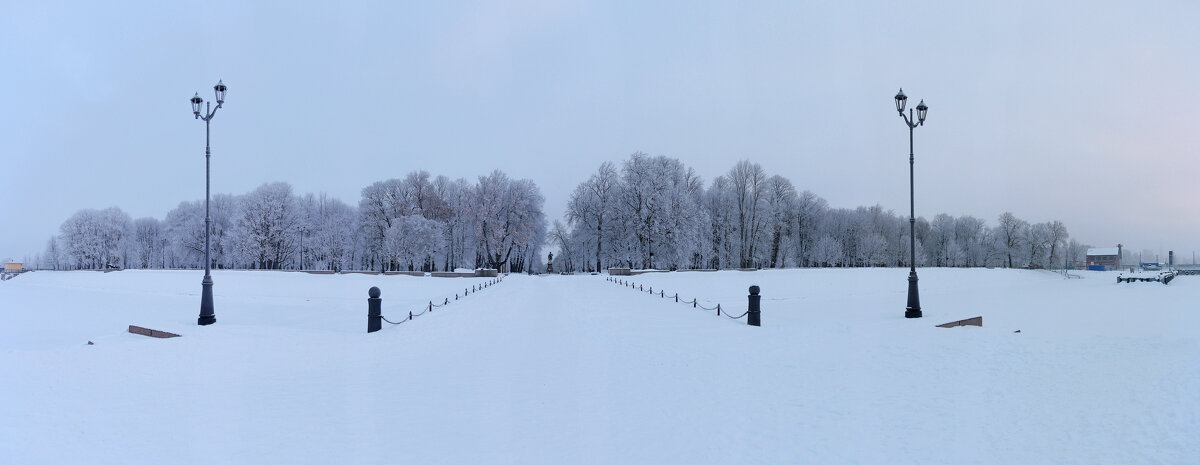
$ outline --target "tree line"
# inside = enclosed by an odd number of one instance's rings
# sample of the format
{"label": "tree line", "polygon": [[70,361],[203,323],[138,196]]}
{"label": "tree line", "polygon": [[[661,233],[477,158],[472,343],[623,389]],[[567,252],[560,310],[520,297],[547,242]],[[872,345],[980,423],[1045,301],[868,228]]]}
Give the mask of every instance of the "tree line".
{"label": "tree line", "polygon": [[[591,271],[614,267],[673,269],[777,268],[790,267],[909,267],[909,220],[881,207],[834,208],[812,191],[800,191],[785,177],[769,174],[758,164],[742,160],[706,185],[693,170],[674,158],[638,153],[617,165],[607,162],[571,193],[564,221],[555,221],[547,237],[561,252],[554,258],[556,268],[567,271]],[[916,218],[916,259],[919,266],[1056,268],[1083,266],[1087,246],[1070,239],[1066,227],[1060,220],[1032,224],[1008,212],[999,215],[994,226],[977,217],[937,214],[932,220]]]}
{"label": "tree line", "polygon": [[[323,194],[296,195],[288,182],[267,183],[244,195],[216,194],[210,200],[210,260],[213,268],[236,269],[312,269],[317,270],[432,271],[462,268],[492,268],[510,272],[522,272],[539,262],[536,257],[545,240],[544,197],[532,180],[516,180],[497,170],[473,183],[419,171],[364,187],[357,207]],[[102,210],[82,209],[67,219],[32,265],[47,269],[163,268],[200,268],[204,267],[205,207],[203,200],[182,202],[162,220],[152,217],[133,219],[117,207]]]}
{"label": "tree line", "polygon": [[[814,192],[797,189],[786,177],[770,175],[758,164],[743,160],[708,183],[677,159],[637,152],[619,164],[605,162],[570,194],[564,218],[547,225],[540,190],[530,179],[514,180],[498,170],[473,182],[417,171],[363,187],[357,206],[322,194],[296,195],[289,183],[267,183],[244,195],[216,194],[211,201],[211,264],[214,268],[406,271],[433,271],[487,267],[509,272],[541,271],[541,247],[557,248],[554,265],[558,271],[594,271],[614,267],[684,269],[819,267],[909,267],[909,219],[881,207],[833,208]],[[53,269],[141,268],[203,268],[204,249],[204,200],[182,202],[163,218],[132,219],[118,208],[80,210],[67,219],[32,266]],[[981,217],[941,215],[916,219],[916,258],[918,266],[1040,268],[1083,267],[1087,246],[1072,240],[1061,220],[1031,223],[1004,211],[991,226]]]}

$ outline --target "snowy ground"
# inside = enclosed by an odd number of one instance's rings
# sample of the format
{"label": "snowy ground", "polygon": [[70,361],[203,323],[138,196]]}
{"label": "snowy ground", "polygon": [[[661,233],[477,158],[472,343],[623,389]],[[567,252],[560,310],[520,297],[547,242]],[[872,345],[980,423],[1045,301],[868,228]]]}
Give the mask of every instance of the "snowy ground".
{"label": "snowy ground", "polygon": [[[502,283],[454,303],[453,294],[487,279],[214,271],[217,325],[196,327],[201,272],[35,272],[0,284],[0,455],[5,463],[839,463],[1090,463],[1200,463],[1200,277],[1183,276],[1170,283],[1116,284],[1116,272],[1077,272],[1083,280],[1039,271],[919,269],[924,319],[903,319],[907,269],[861,269],[651,274],[622,278],[742,313],[749,284],[762,286],[763,327],[757,328],[607,282],[604,276],[511,276]],[[449,296],[451,305],[398,327],[366,335],[366,289],[381,287],[384,315],[392,319]],[[126,333],[129,323],[184,335],[161,340]],[[934,328],[935,324],[983,315],[984,327]]]}

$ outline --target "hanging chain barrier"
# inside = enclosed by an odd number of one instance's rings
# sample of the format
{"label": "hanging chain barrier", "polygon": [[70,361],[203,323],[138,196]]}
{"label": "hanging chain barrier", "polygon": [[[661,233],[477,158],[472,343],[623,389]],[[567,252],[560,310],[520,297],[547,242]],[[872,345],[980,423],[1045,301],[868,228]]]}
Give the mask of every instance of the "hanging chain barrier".
{"label": "hanging chain barrier", "polygon": [[[382,327],[382,321],[394,325],[399,325],[412,320],[436,309],[447,306],[451,301],[449,297],[443,298],[443,304],[437,304],[431,299],[419,312],[409,311],[406,319],[402,318],[397,321],[390,320],[381,314],[381,306],[380,291],[376,286],[369,289],[368,308],[368,333],[379,331]],[[462,298],[503,282],[505,276],[501,275],[482,284],[477,284],[463,290],[461,296]],[[460,294],[456,293],[454,297],[455,302],[460,299]]]}
{"label": "hanging chain barrier", "polygon": [[[682,299],[677,292],[672,297],[676,303],[691,304],[694,308],[706,311],[716,311],[717,315],[736,320],[749,316],[747,320],[747,325],[760,326],[761,318],[759,286],[750,286],[747,310],[740,315],[734,316],[722,308],[720,302],[711,308],[698,304],[698,297],[690,300]],[[615,284],[641,292],[645,292],[653,296],[655,292],[653,286],[647,286],[610,276],[605,279]],[[660,288],[657,293],[661,300],[667,298],[664,290]]]}

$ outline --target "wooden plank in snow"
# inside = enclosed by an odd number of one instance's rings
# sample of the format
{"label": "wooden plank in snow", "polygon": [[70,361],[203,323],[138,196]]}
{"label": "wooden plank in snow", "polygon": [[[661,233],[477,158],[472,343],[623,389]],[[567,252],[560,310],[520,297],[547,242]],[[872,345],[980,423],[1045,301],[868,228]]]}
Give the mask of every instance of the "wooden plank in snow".
{"label": "wooden plank in snow", "polygon": [[982,316],[978,316],[976,317],[970,318],[947,323],[936,326],[938,327],[947,328],[959,326],[964,326],[969,325],[982,327]]}
{"label": "wooden plank in snow", "polygon": [[180,335],[168,332],[155,330],[133,325],[129,325],[128,331],[131,333],[143,335],[158,338],[165,338],[180,337]]}

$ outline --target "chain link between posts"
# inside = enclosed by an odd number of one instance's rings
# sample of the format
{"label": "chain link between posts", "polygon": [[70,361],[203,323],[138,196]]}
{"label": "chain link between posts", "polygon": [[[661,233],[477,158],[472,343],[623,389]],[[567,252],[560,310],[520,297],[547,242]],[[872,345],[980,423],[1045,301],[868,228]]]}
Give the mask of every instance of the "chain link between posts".
{"label": "chain link between posts", "polygon": [[[690,304],[695,308],[707,311],[716,311],[718,316],[724,316],[731,319],[736,320],[743,318],[749,313],[749,309],[737,316],[730,315],[727,311],[723,310],[720,303],[713,307],[707,307],[698,304],[698,298],[694,298],[690,301],[686,300],[680,300],[680,295],[677,293],[672,296],[677,303]],[[609,282],[641,292],[647,292],[652,295],[656,293],[651,285],[648,291],[644,285],[621,279],[610,276],[606,278]],[[659,293],[660,298],[665,298],[665,292],[660,288]]]}
{"label": "chain link between posts", "polygon": [[[418,312],[409,312],[408,318],[399,320],[398,322],[389,320],[385,316],[380,315],[381,320],[392,325],[397,326],[421,316],[432,311],[433,309],[448,306],[451,300],[448,297],[443,299],[443,304],[435,304],[432,300]],[[504,276],[502,275],[481,285],[474,285],[470,288],[465,288],[461,297],[464,298],[469,295],[476,293],[490,287],[498,284],[503,281]],[[460,295],[456,293],[453,299],[456,301],[460,299]]]}

